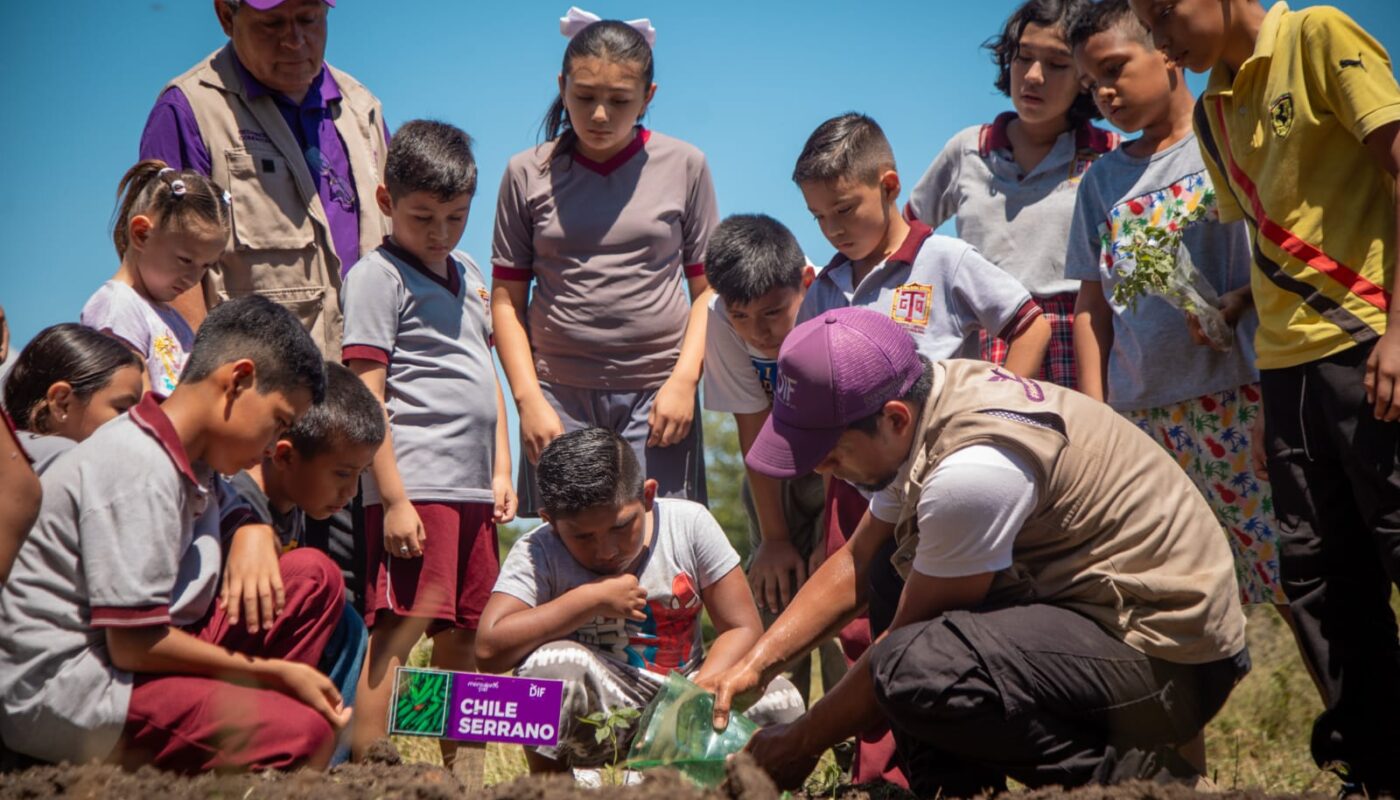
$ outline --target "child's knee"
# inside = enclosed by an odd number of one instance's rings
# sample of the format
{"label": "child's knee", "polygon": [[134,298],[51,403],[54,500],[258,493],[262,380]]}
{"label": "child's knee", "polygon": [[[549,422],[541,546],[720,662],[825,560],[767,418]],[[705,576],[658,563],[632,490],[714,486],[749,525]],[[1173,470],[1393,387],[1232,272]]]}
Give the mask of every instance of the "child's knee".
{"label": "child's knee", "polygon": [[310,547],[301,547],[285,554],[280,558],[279,563],[285,588],[290,596],[294,584],[305,582],[308,588],[305,595],[308,601],[326,609],[343,607],[345,587],[342,572],[325,553]]}
{"label": "child's knee", "polygon": [[308,706],[298,704],[298,708],[290,710],[277,721],[276,730],[281,740],[281,745],[288,770],[304,766],[319,769],[327,767],[336,745],[337,737],[336,730],[322,714]]}

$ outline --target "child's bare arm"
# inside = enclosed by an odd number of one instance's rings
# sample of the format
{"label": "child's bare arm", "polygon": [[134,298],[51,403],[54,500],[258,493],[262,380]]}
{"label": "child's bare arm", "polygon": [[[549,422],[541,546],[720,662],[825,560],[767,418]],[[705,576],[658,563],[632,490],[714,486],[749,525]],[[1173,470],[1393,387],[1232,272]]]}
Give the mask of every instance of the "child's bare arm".
{"label": "child's bare arm", "polygon": [[518,501],[512,479],[512,468],[510,452],[509,427],[503,391],[498,380],[496,386],[496,403],[497,419],[495,437],[495,457],[493,469],[493,493],[495,506],[493,517],[496,524],[505,524],[514,520],[518,505]]}
{"label": "child's bare arm", "polygon": [[274,619],[285,607],[285,595],[280,566],[280,544],[275,531],[268,524],[254,523],[239,527],[232,535],[228,544],[219,602],[225,610],[230,626],[237,626],[242,620],[250,633],[270,629]]}
{"label": "child's bare arm", "polygon": [[752,648],[763,633],[762,623],[742,571],[738,566],[701,591],[701,599],[715,627],[717,637],[707,651],[705,660],[696,676],[697,683],[719,674],[740,661]]}
{"label": "child's bare arm", "polygon": [[708,303],[712,293],[705,276],[688,277],[688,286],[692,301],[691,309],[679,357],[671,375],[662,386],[654,400],[649,418],[650,433],[646,445],[665,447],[678,443],[687,436],[694,421],[696,390],[702,374],[708,314]]}
{"label": "child's bare arm", "polygon": [[[760,543],[749,566],[749,583],[755,600],[777,614],[791,602],[791,598],[807,579],[807,564],[791,541],[782,506],[780,481],[745,467],[759,525]],[[766,411],[747,414],[734,414],[742,456],[746,456],[770,412]]]}
{"label": "child's bare arm", "polygon": [[533,651],[546,643],[565,638],[596,617],[645,620],[646,594],[634,575],[626,574],[603,579],[579,586],[542,605],[532,607],[514,596],[501,592],[493,592],[482,614],[475,640],[475,651],[478,667],[489,672],[504,672],[516,667]]}
{"label": "child's bare arm", "polygon": [[1039,315],[1028,325],[1008,340],[1008,351],[1004,366],[1009,371],[1022,377],[1033,377],[1039,372],[1052,334],[1051,327],[1048,321],[1043,315]]}
{"label": "child's bare arm", "polygon": [[1113,344],[1112,310],[1104,296],[1101,281],[1082,281],[1077,297],[1073,325],[1073,337],[1076,367],[1076,379],[1080,391],[1097,400],[1106,401],[1107,357]]}
{"label": "child's bare arm", "polygon": [[496,346],[519,412],[522,432],[521,450],[530,463],[536,463],[540,453],[548,443],[564,432],[561,420],[544,396],[538,380],[524,319],[528,301],[529,282],[496,278],[493,283],[491,300],[492,322]]}
{"label": "child's bare arm", "polygon": [[[407,496],[395,459],[391,429],[386,408],[385,413],[386,434],[371,463],[371,469],[382,500],[384,516],[384,543],[388,556],[402,558],[421,557],[426,536],[421,521]],[[351,359],[347,365],[366,385],[383,407],[385,399],[387,370],[384,364],[366,359]]]}
{"label": "child's bare arm", "polygon": [[337,729],[349,722],[350,710],[344,707],[340,694],[331,680],[309,665],[286,660],[260,658],[232,652],[212,643],[205,642],[175,627],[166,625],[134,628],[105,628],[106,642],[113,667],[132,673],[160,674],[181,673],[268,686],[297,699],[319,712]]}
{"label": "child's bare arm", "polygon": [[40,508],[42,493],[40,482],[22,453],[19,444],[2,421],[0,421],[0,585],[4,584],[16,557],[34,522]]}
{"label": "child's bare arm", "polygon": [[[1387,421],[1400,420],[1400,304],[1395,301],[1397,289],[1400,289],[1400,247],[1396,247],[1397,259],[1389,288],[1391,300],[1387,317],[1387,330],[1374,347],[1368,359],[1365,381],[1368,400],[1374,404],[1374,417]],[[1400,176],[1400,122],[1393,122],[1379,128],[1366,137],[1364,144],[1377,164],[1394,179]],[[1400,242],[1400,180],[1394,183],[1394,224],[1393,241]]]}

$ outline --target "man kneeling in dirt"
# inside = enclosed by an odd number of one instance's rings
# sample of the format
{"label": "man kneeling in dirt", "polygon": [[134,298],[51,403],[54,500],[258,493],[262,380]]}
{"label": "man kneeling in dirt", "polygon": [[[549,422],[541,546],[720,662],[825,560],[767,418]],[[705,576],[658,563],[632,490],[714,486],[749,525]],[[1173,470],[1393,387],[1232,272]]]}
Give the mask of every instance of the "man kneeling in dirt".
{"label": "man kneeling in dirt", "polygon": [[797,788],[825,749],[886,718],[893,729],[912,789],[921,796],[967,796],[1004,789],[1008,777],[1032,787],[1196,775],[1175,749],[1197,736],[1250,667],[1230,552],[1214,515],[1184,474],[1152,441],[1106,406],[1070,390],[1017,377],[987,362],[955,360],[931,363],[917,354],[909,334],[881,314],[842,308],[798,326],[781,349],[772,414],[747,457],[750,468],[780,478],[817,471],[874,493],[869,510],[848,545],[828,559],[742,661],[703,684],[716,691],[716,727],[725,726],[731,703],[763,687],[791,658],[822,641],[869,603],[873,626],[884,613],[888,629],[842,680],[798,722],[761,729],[748,746],[755,758],[784,788]]}

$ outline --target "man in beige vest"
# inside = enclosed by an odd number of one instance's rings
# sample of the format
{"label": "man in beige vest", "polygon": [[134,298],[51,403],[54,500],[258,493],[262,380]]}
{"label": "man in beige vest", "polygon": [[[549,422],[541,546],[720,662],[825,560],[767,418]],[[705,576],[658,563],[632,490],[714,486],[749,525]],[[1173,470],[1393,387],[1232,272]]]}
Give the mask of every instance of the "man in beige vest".
{"label": "man in beige vest", "polygon": [[930,362],[918,355],[911,338],[885,316],[861,309],[840,309],[796,327],[780,353],[772,414],[747,456],[749,467],[779,478],[814,470],[872,493],[871,506],[848,545],[827,560],[743,662],[713,680],[717,726],[723,726],[735,697],[752,696],[792,658],[824,640],[869,602],[874,628],[880,598],[890,599],[886,633],[799,722],[760,730],[748,749],[784,788],[797,788],[824,750],[883,719],[893,728],[911,788],[921,796],[967,796],[1005,789],[1008,777],[1032,787],[1172,776],[1189,780],[1195,771],[1175,750],[1198,735],[1249,667],[1232,558],[1217,522],[1198,492],[1164,452],[1108,407],[1070,390],[1021,378],[983,361]]}
{"label": "man in beige vest", "polygon": [[214,0],[214,10],[230,42],[169,83],[151,111],[141,142],[141,156],[207,174],[232,194],[233,234],[221,263],[205,275],[202,297],[193,293],[175,304],[196,327],[206,309],[236,295],[262,294],[294,311],[328,359],[339,360],[342,321],[338,298],[343,273],[387,235],[389,225],[372,198],[382,176],[387,138],[381,103],[354,78],[324,63],[328,10],[335,0]]}

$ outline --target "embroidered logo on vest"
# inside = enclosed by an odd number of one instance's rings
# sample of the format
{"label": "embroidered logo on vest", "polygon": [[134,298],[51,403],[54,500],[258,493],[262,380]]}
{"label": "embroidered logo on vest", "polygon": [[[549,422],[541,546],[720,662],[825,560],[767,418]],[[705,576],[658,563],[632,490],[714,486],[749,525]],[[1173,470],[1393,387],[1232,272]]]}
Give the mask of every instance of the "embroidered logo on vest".
{"label": "embroidered logo on vest", "polygon": [[911,283],[897,287],[893,296],[889,318],[914,333],[922,333],[928,326],[931,316],[933,286],[926,284]]}
{"label": "embroidered logo on vest", "polygon": [[1007,372],[1000,367],[995,367],[990,372],[989,382],[997,382],[1010,381],[1018,383],[1022,388],[1027,399],[1035,404],[1045,401],[1045,394],[1043,389],[1037,381],[1031,379],[1023,378],[1012,373]]}

